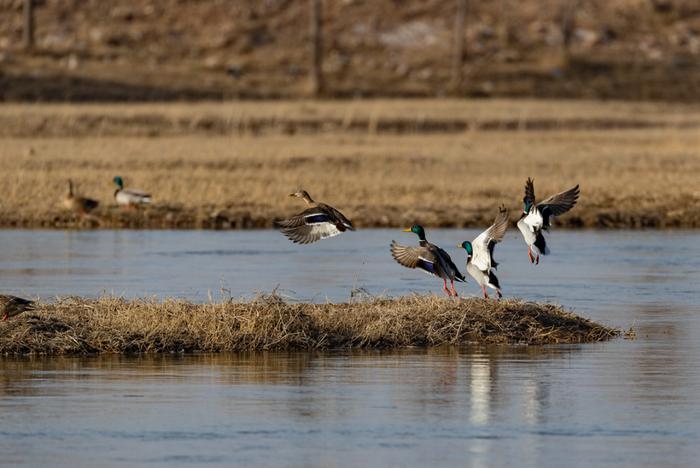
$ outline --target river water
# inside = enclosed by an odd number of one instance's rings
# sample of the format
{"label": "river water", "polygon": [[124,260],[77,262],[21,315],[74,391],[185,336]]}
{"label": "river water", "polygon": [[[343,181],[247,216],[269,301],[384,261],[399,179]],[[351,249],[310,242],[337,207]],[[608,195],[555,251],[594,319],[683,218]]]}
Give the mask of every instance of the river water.
{"label": "river water", "polygon": [[[636,331],[637,339],[577,346],[444,348],[390,352],[274,353],[180,356],[0,359],[0,453],[3,465],[98,466],[170,465],[399,466],[694,466],[700,456],[700,233],[639,231],[630,232],[556,231],[549,236],[552,253],[537,266],[529,265],[525,246],[513,230],[495,251],[505,295],[557,302],[599,322]],[[0,281],[2,292],[44,298],[67,295],[176,296],[201,301],[276,289],[292,300],[347,300],[353,289],[394,296],[414,292],[440,292],[439,281],[395,264],[387,251],[391,238],[412,245],[416,237],[397,230],[362,230],[308,246],[295,246],[274,231],[217,232],[199,231],[0,231]],[[462,267],[465,255],[451,246],[478,233],[466,230],[428,230],[428,238],[446,248]],[[480,293],[472,281],[457,288],[466,296]]]}

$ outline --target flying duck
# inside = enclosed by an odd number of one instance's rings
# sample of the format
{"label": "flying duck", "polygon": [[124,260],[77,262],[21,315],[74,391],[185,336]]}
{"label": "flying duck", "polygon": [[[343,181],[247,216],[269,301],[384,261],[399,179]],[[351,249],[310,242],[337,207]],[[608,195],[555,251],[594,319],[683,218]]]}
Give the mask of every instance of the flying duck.
{"label": "flying duck", "polygon": [[114,193],[114,197],[118,205],[124,206],[129,208],[149,204],[151,203],[151,195],[141,190],[135,189],[125,189],[122,177],[116,175],[113,180],[117,187]]}
{"label": "flying duck", "polygon": [[283,234],[295,243],[307,244],[338,235],[347,230],[354,231],[355,229],[351,221],[335,208],[325,204],[315,202],[304,189],[288,195],[303,199],[308,208],[291,218],[274,222],[275,227],[281,230]]}
{"label": "flying duck", "polygon": [[[402,246],[392,240],[390,247],[392,256],[398,263],[408,268],[417,268],[429,274],[443,279],[443,289],[448,296],[458,296],[453,281],[466,282],[465,278],[459,271],[447,252],[435,245],[430,243],[426,240],[424,228],[419,225],[415,225],[410,228],[404,229],[404,232],[412,232],[419,236],[419,247],[414,247]],[[447,289],[447,281],[449,278],[451,285],[451,289]]]}
{"label": "flying duck", "polygon": [[499,213],[490,227],[484,231],[471,242],[465,241],[457,246],[466,249],[467,255],[466,270],[476,280],[477,284],[481,287],[484,298],[489,298],[486,288],[488,286],[496,291],[498,298],[502,297],[499,281],[494,272],[498,265],[493,256],[495,245],[501,241],[508,227],[508,211],[503,205],[499,209]]}
{"label": "flying duck", "polygon": [[93,199],[76,195],[74,191],[74,186],[72,180],[68,179],[68,191],[63,200],[63,204],[65,208],[77,214],[82,217],[88,214],[98,206],[99,202]]}
{"label": "flying duck", "polygon": [[[542,230],[549,230],[551,218],[565,213],[575,206],[579,196],[579,185],[549,197],[540,203],[536,203],[533,180],[528,178],[525,185],[524,208],[517,225],[528,247],[528,257],[532,263],[538,264],[540,255],[550,254]],[[533,244],[538,253],[533,257],[532,248]]]}
{"label": "flying duck", "polygon": [[0,295],[0,314],[2,314],[2,321],[6,321],[10,317],[15,316],[25,311],[33,309],[35,304],[33,301],[9,295]]}

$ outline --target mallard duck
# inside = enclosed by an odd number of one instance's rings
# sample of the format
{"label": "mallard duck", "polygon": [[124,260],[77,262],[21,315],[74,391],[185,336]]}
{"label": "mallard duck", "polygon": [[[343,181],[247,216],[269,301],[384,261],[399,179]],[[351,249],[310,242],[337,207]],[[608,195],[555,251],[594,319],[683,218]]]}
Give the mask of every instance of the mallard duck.
{"label": "mallard duck", "polygon": [[[540,255],[550,254],[542,230],[549,230],[551,218],[565,213],[575,206],[579,196],[579,185],[554,195],[541,202],[536,204],[533,179],[528,178],[525,185],[524,208],[517,225],[528,247],[528,257],[532,263],[538,264]],[[532,248],[533,244],[537,250],[537,254],[533,257]]]}
{"label": "mallard duck", "polygon": [[9,295],[0,295],[0,312],[2,315],[2,320],[5,321],[9,318],[17,315],[28,310],[33,309],[35,304],[33,301]]}
{"label": "mallard duck", "polygon": [[68,179],[68,192],[63,200],[64,207],[82,217],[89,213],[97,207],[99,203],[95,200],[90,198],[78,196],[75,194],[72,180]]}
{"label": "mallard duck", "polygon": [[492,225],[478,236],[471,242],[465,241],[457,246],[466,249],[467,255],[467,260],[466,264],[467,272],[476,280],[477,284],[481,287],[484,298],[489,298],[488,294],[486,290],[487,286],[495,290],[500,299],[502,294],[499,281],[493,271],[498,265],[493,256],[495,245],[501,241],[508,227],[508,210],[502,206]]}
{"label": "mallard duck", "polygon": [[283,234],[295,243],[306,244],[338,235],[347,230],[354,231],[355,229],[350,220],[345,217],[341,212],[330,206],[322,203],[315,202],[306,191],[302,190],[291,194],[289,196],[301,198],[307,203],[308,208],[300,213],[288,219],[274,222],[275,227],[279,228]]}
{"label": "mallard duck", "polygon": [[[465,282],[465,278],[459,271],[447,252],[435,245],[430,243],[426,240],[424,228],[419,225],[415,225],[410,228],[404,229],[404,232],[412,232],[419,236],[419,247],[414,247],[402,246],[392,240],[390,247],[392,256],[399,264],[409,268],[417,268],[429,274],[443,279],[443,289],[448,296],[458,296],[454,285],[454,281]],[[451,285],[451,289],[447,289],[447,280],[450,280]]]}
{"label": "mallard duck", "polygon": [[119,176],[115,176],[113,180],[118,187],[114,193],[114,197],[118,205],[129,207],[137,207],[141,205],[151,204],[151,196],[149,193],[136,189],[124,189],[123,179]]}

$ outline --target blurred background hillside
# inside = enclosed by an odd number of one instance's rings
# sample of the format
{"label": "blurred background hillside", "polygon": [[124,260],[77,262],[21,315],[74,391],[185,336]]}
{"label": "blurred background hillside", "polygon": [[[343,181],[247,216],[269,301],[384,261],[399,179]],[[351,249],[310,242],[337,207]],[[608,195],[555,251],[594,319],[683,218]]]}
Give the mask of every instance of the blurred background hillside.
{"label": "blurred background hillside", "polygon": [[[693,100],[700,96],[700,0],[319,0],[320,85],[311,84],[314,45],[312,0],[34,0],[34,31],[30,42],[23,36],[25,0],[0,0],[0,101],[111,101],[220,99],[244,97],[257,98],[284,98],[314,95],[333,97],[421,96],[589,98],[644,100]],[[465,7],[461,24],[459,5]]]}

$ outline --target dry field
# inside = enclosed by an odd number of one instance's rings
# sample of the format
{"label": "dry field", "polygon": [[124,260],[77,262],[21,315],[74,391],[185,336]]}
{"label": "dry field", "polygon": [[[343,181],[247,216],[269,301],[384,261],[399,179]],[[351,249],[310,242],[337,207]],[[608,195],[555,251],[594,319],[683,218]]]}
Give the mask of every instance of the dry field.
{"label": "dry field", "polygon": [[232,302],[197,304],[181,301],[125,300],[108,296],[94,300],[67,298],[51,304],[41,303],[36,309],[0,324],[0,354],[81,354],[104,353],[203,352],[262,350],[377,348],[393,348],[411,346],[436,346],[446,344],[526,344],[535,345],[602,341],[619,335],[619,331],[587,320],[554,305],[509,300],[497,301],[470,299],[453,300],[434,296],[410,296],[398,299],[380,299],[342,304],[290,304],[273,295],[260,297],[252,302]]}
{"label": "dry field", "polygon": [[[317,199],[332,204],[361,226],[405,226],[417,221],[428,226],[480,226],[490,222],[502,202],[518,216],[526,177],[533,177],[539,197],[580,183],[582,196],[574,210],[560,219],[558,224],[570,227],[700,227],[700,111],[696,106],[577,102],[419,100],[415,101],[384,101],[290,102],[84,106],[18,105],[0,107],[0,227],[53,227],[82,226],[166,228],[226,228],[271,227],[272,220],[302,209],[299,200],[285,196],[301,186]],[[127,186],[152,192],[155,206],[138,213],[123,212],[114,207],[112,179],[116,174],[124,177]],[[94,217],[79,223],[59,206],[71,177],[82,194],[98,199],[101,204]]]}

